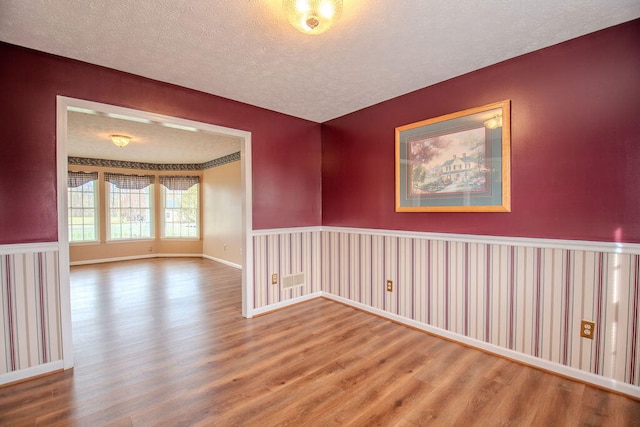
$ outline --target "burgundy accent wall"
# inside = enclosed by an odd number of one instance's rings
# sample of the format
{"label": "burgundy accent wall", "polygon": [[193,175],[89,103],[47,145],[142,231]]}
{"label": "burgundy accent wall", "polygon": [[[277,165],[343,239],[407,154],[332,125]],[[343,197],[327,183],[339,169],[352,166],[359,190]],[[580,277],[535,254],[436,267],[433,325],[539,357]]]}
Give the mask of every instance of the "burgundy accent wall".
{"label": "burgundy accent wall", "polygon": [[319,124],[196,91],[77,61],[0,43],[0,91],[3,101],[0,107],[0,125],[2,129],[0,160],[0,244],[57,241],[56,154],[56,96],[61,95],[178,117],[252,132],[253,204],[253,229],[321,225],[321,133]]}
{"label": "burgundy accent wall", "polygon": [[[322,131],[323,178],[322,183],[323,225],[398,230],[604,241],[640,242],[640,19],[503,62],[324,123]],[[394,127],[506,99],[512,101],[512,211],[508,213],[395,213],[394,208]]]}

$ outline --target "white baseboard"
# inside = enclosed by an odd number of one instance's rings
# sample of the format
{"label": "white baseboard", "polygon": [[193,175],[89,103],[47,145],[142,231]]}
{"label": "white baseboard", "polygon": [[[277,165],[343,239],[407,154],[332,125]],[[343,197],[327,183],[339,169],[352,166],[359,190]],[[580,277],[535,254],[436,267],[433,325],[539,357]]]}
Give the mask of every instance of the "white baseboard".
{"label": "white baseboard", "polygon": [[252,310],[248,318],[258,315],[263,314],[279,309],[313,299],[323,296],[323,292],[317,292],[301,296],[277,303],[255,309]]}
{"label": "white baseboard", "polygon": [[0,385],[10,384],[11,383],[24,380],[63,369],[63,361],[61,360],[19,370],[0,375]]}
{"label": "white baseboard", "polygon": [[173,257],[178,258],[193,257],[198,258],[205,257],[201,254],[176,254],[156,253],[151,254],[137,255],[132,256],[111,258],[103,259],[98,259],[79,261],[75,261],[69,262],[71,266],[105,263],[123,261],[146,259],[159,258],[166,258]]}
{"label": "white baseboard", "polygon": [[204,258],[217,262],[242,270],[242,265],[234,263],[231,262],[226,260],[203,254],[201,258]]}
{"label": "white baseboard", "polygon": [[201,254],[181,254],[161,253],[157,253],[156,255],[155,253],[155,258],[201,258],[204,256]]}
{"label": "white baseboard", "polygon": [[83,265],[105,263],[123,261],[134,260],[155,258],[158,257],[158,254],[150,254],[148,255],[138,255],[132,256],[111,258],[101,259],[96,259],[79,261],[75,261],[69,262],[71,266]]}
{"label": "white baseboard", "polygon": [[511,350],[435,327],[375,308],[332,294],[321,292],[321,296],[344,304],[394,321],[447,339],[519,362],[524,364],[542,369],[566,377],[571,378],[606,389],[631,396],[640,399],[640,387],[638,387],[560,364]]}
{"label": "white baseboard", "polygon": [[242,270],[242,265],[238,264],[222,259],[202,254],[179,254],[157,253],[149,254],[122,257],[76,261],[70,262],[71,266],[85,265],[133,260],[157,258],[187,258],[185,257],[205,258],[217,262]]}

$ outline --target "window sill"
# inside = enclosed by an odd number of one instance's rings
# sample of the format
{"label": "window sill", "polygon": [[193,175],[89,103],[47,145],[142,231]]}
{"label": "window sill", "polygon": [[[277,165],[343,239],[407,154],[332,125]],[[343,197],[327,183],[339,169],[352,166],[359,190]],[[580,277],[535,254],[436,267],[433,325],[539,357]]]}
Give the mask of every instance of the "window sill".
{"label": "window sill", "polygon": [[97,240],[93,240],[95,241],[69,241],[69,246],[82,246],[97,245],[101,244],[101,242]]}

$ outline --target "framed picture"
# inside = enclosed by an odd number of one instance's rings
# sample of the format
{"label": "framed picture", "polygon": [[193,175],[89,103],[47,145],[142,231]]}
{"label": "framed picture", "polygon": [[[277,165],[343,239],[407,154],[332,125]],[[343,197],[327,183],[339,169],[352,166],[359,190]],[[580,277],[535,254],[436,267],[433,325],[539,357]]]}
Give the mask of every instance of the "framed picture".
{"label": "framed picture", "polygon": [[396,212],[510,212],[510,100],[490,104],[395,128],[396,148]]}

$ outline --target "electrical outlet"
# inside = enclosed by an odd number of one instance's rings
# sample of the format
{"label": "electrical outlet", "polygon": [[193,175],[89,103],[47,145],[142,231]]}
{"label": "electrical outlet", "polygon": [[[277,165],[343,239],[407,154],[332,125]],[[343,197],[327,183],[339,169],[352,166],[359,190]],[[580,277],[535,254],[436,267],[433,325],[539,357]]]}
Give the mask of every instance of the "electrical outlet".
{"label": "electrical outlet", "polygon": [[592,339],[595,333],[595,322],[585,320],[581,320],[581,330],[580,335],[585,338]]}
{"label": "electrical outlet", "polygon": [[271,283],[272,285],[276,285],[278,282],[278,275],[274,273],[273,275],[272,273],[271,279]]}
{"label": "electrical outlet", "polygon": [[393,290],[393,281],[391,280],[387,280],[386,283],[386,288],[387,292],[392,292]]}

